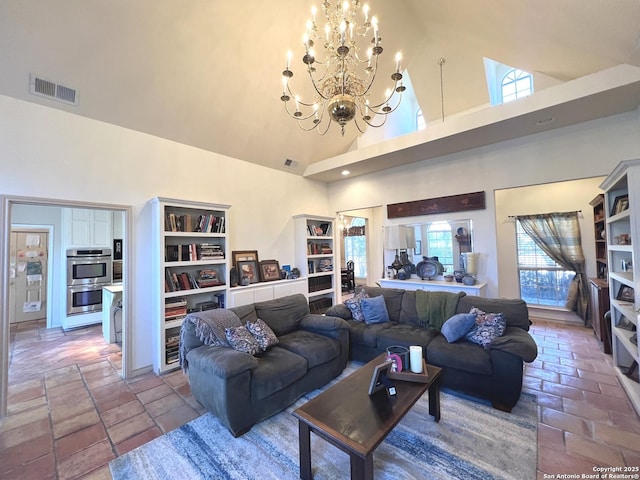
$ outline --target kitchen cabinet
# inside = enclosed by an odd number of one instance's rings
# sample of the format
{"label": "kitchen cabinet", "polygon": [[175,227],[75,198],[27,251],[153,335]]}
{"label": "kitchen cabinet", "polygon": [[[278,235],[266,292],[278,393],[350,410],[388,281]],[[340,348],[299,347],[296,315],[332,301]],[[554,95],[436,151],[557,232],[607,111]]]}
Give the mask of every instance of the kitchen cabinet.
{"label": "kitchen cabinet", "polygon": [[113,211],[109,210],[74,208],[64,208],[62,211],[64,239],[64,248],[85,247],[89,246],[113,248]]}

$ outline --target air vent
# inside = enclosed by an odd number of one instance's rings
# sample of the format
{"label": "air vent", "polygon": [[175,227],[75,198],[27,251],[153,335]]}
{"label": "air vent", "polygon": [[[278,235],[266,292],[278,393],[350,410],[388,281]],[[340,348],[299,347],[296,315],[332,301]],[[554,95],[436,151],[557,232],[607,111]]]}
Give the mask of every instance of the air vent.
{"label": "air vent", "polygon": [[297,161],[289,159],[286,159],[283,165],[287,168],[291,169],[295,169],[297,167],[298,163]]}
{"label": "air vent", "polygon": [[41,96],[44,96],[54,100],[73,105],[77,105],[77,94],[76,90],[36,76],[32,74],[30,77],[30,93]]}

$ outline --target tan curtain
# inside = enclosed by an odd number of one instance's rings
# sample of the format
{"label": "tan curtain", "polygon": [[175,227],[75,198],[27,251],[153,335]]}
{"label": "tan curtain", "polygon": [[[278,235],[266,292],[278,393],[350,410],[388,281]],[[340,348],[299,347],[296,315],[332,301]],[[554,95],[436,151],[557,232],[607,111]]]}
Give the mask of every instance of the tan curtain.
{"label": "tan curtain", "polygon": [[567,212],[563,213],[554,213],[520,216],[516,217],[525,231],[545,253],[564,268],[576,272],[575,276],[570,286],[566,304],[566,308],[577,313],[586,323],[589,300],[589,293],[585,269],[585,260],[582,248],[580,228],[578,218],[578,212]]}

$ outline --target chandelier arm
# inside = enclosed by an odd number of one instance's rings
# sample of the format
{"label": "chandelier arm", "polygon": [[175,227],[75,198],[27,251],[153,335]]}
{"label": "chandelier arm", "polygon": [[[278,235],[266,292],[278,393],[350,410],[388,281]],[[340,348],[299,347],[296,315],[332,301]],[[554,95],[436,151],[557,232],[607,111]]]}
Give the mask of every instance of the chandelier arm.
{"label": "chandelier arm", "polygon": [[[357,128],[360,132],[364,134],[365,132],[365,131],[360,125],[358,122],[358,116],[357,116],[355,117],[354,118],[354,122]],[[363,116],[362,119],[363,121],[364,119],[365,123],[370,124],[364,118]]]}
{"label": "chandelier arm", "polygon": [[[400,95],[400,100],[398,100],[398,102],[394,107],[387,111],[381,110],[375,110],[382,105],[387,105],[387,103],[386,102],[380,105],[372,107],[371,106],[367,107],[375,114],[378,115],[382,115],[386,116],[394,112],[399,107],[401,99],[401,93]],[[392,99],[394,95],[391,95],[391,97],[389,97],[389,100]]]}
{"label": "chandelier arm", "polygon": [[370,75],[370,80],[366,88],[362,94],[361,96],[365,96],[368,95],[369,91],[371,88],[375,80],[377,74],[378,66],[378,55],[375,55],[375,63],[372,69],[372,73]]}
{"label": "chandelier arm", "polygon": [[376,128],[378,128],[382,126],[386,123],[387,117],[387,115],[385,114],[383,115],[382,116],[382,122],[379,124],[374,124],[373,122],[367,121],[363,116],[362,120],[370,126]]}
{"label": "chandelier arm", "polygon": [[296,112],[292,113],[288,108],[287,103],[289,102],[285,102],[285,110],[288,115],[296,120],[301,121],[307,120],[310,118],[314,117],[316,113],[315,111],[309,114],[310,115],[303,116],[301,112],[300,112],[301,114],[300,116],[296,116],[295,113],[300,111],[296,110]]}
{"label": "chandelier arm", "polygon": [[330,127],[333,122],[330,119],[327,123],[327,125],[324,131],[321,131],[319,127],[321,124],[322,123],[318,123],[316,126],[317,127],[316,129],[319,135],[324,135],[328,132]]}

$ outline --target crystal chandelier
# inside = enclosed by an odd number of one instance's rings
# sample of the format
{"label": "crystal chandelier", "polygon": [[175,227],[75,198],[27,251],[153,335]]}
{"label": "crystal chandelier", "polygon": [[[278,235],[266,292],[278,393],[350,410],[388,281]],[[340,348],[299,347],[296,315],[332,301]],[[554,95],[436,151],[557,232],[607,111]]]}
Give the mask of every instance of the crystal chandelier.
{"label": "crystal chandelier", "polygon": [[[312,18],[308,22],[303,41],[305,51],[302,61],[313,87],[313,101],[305,102],[292,92],[290,82],[293,75],[290,64],[293,53],[288,52],[286,66],[282,74],[283,89],[281,98],[288,114],[298,121],[299,126],[307,132],[314,129],[323,136],[334,121],[339,124],[343,135],[346,124],[353,120],[361,134],[366,126],[379,127],[385,123],[387,115],[396,110],[406,87],[402,85],[400,69],[401,53],[396,54],[396,70],[390,75],[394,86],[386,91],[384,100],[377,104],[369,104],[369,95],[377,73],[379,57],[383,51],[377,18],[369,15],[369,7],[358,0],[338,2],[334,5],[329,1],[325,0],[321,6],[327,21],[321,34],[316,23],[316,7],[311,8]],[[364,57],[360,50],[359,43],[363,43],[366,48]],[[362,24],[358,24],[356,19],[361,9]],[[321,46],[322,56],[315,49],[316,44]]]}

